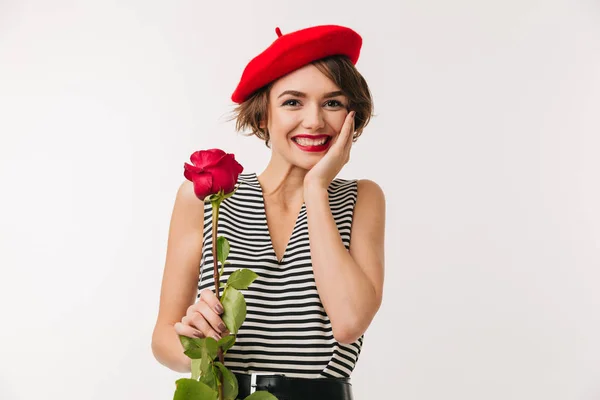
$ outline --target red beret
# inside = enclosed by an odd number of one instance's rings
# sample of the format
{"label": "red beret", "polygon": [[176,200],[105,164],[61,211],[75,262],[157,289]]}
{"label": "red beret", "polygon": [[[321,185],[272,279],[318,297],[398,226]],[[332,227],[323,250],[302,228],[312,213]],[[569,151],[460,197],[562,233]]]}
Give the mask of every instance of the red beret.
{"label": "red beret", "polygon": [[346,27],[335,25],[323,25],[311,27],[282,35],[280,29],[276,28],[278,38],[265,50],[249,62],[244,70],[240,81],[231,97],[232,101],[239,104],[248,99],[254,91],[279,78],[313,61],[332,55],[347,55],[354,65],[358,60],[363,39],[353,30]]}

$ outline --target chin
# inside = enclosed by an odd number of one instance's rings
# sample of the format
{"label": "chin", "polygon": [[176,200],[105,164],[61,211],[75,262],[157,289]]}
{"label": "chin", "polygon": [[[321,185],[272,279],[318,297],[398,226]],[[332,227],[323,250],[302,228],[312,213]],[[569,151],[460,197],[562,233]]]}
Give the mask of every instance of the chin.
{"label": "chin", "polygon": [[317,163],[320,159],[320,158],[316,160],[312,160],[300,159],[297,158],[295,159],[290,160],[290,163],[299,168],[301,168],[307,171],[313,168]]}

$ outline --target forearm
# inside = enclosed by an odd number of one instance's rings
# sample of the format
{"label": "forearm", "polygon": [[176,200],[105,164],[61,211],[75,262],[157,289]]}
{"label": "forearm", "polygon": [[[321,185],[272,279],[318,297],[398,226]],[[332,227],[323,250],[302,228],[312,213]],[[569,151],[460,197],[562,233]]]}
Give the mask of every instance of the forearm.
{"label": "forearm", "polygon": [[156,328],[152,338],[152,351],[154,356],[158,362],[172,370],[177,372],[186,373],[191,371],[191,359],[183,353],[184,349],[180,341],[179,336],[176,332],[174,326],[170,325],[163,325]]}
{"label": "forearm", "polygon": [[330,209],[327,190],[320,187],[307,185],[304,190],[307,213],[311,257],[316,285],[325,310],[330,319],[336,340],[343,342],[352,342],[366,331],[378,308],[375,288],[343,244],[336,224]]}

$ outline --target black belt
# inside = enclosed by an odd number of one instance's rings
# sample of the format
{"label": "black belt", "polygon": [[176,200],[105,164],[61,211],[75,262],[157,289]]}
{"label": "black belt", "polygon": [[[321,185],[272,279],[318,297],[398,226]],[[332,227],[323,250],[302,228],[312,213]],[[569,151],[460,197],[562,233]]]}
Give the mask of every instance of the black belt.
{"label": "black belt", "polygon": [[234,373],[238,382],[238,399],[243,399],[250,395],[252,391],[266,390],[281,400],[353,400],[352,391],[352,386],[349,378],[296,378],[273,374],[262,374],[255,375],[256,383],[255,387],[251,389],[252,374],[246,374]]}

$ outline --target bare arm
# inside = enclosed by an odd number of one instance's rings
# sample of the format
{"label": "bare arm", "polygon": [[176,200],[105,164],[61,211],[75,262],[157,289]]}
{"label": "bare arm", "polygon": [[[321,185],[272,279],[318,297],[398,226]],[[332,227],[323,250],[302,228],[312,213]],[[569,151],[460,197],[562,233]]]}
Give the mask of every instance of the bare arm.
{"label": "bare arm", "polygon": [[311,256],[317,288],[324,307],[330,319],[335,339],[341,343],[352,343],[365,332],[380,307],[383,295],[384,263],[385,198],[382,190],[375,182],[361,179],[358,183],[358,194],[351,231],[351,244],[348,252],[344,247],[329,205],[327,190],[320,187],[305,187]]}
{"label": "bare arm", "polygon": [[190,359],[185,355],[174,325],[181,321],[189,307],[194,304],[196,298],[202,249],[204,216],[204,203],[195,196],[192,182],[184,181],[178,190],[171,218],[164,271],[161,290],[158,316],[152,336],[152,349],[154,357],[162,364],[171,369],[178,372],[190,372]]}

